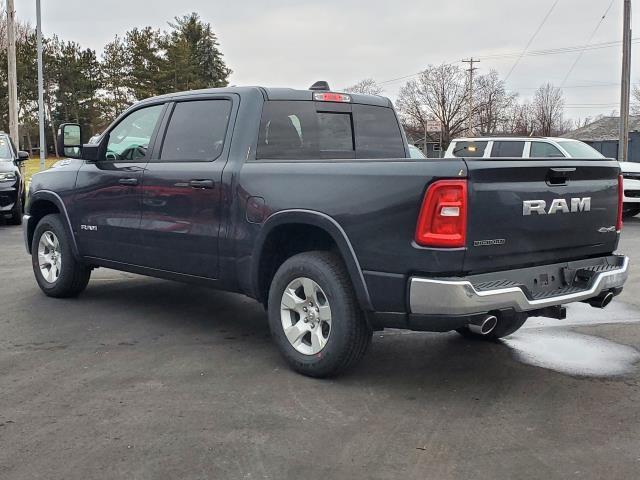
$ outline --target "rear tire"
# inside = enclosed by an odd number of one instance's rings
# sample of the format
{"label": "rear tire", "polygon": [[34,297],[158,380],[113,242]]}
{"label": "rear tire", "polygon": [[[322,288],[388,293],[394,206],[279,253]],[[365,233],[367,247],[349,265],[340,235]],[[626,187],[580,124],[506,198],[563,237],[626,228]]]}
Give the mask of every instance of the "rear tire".
{"label": "rear tire", "polygon": [[640,207],[633,205],[635,206],[630,206],[624,205],[623,208],[623,216],[628,218],[629,217],[633,217],[639,214],[640,214]]}
{"label": "rear tire", "polygon": [[466,326],[456,330],[461,335],[466,338],[483,340],[488,341],[494,341],[510,335],[514,333],[522,327],[528,318],[526,314],[515,314],[499,315],[497,316],[498,320],[494,329],[488,334],[484,335],[473,332]]}
{"label": "rear tire", "polygon": [[44,293],[51,297],[63,298],[76,296],[85,289],[90,279],[91,269],[76,259],[72,250],[71,239],[59,215],[51,214],[42,218],[37,225],[34,234],[32,244],[32,264],[37,283]]}
{"label": "rear tire", "polygon": [[357,301],[350,278],[342,261],[337,255],[322,250],[298,254],[288,259],[277,270],[270,287],[268,305],[269,326],[275,342],[284,358],[292,369],[304,375],[322,378],[336,375],[354,366],[363,356],[371,343],[372,332]]}
{"label": "rear tire", "polygon": [[11,212],[11,216],[8,222],[13,225],[22,225],[23,209],[23,205],[22,198],[19,196],[15,203],[13,208]]}

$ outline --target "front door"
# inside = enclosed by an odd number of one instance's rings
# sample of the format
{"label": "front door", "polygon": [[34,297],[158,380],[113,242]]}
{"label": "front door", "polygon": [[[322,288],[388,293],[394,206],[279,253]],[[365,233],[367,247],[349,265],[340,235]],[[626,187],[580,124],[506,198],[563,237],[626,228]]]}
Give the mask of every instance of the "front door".
{"label": "front door", "polygon": [[87,256],[127,263],[136,263],[139,251],[139,231],[141,211],[141,197],[143,173],[147,163],[164,105],[159,104],[138,109],[125,116],[102,140],[106,145],[106,153],[97,161],[87,161],[80,169],[78,173],[72,214],[81,254]]}
{"label": "front door", "polygon": [[227,159],[232,128],[229,124],[233,109],[232,97],[219,96],[202,99],[177,102],[170,106],[162,129],[165,133],[162,141],[157,142],[152,158],[147,166],[143,181],[142,202],[142,218],[140,227],[141,243],[144,249],[144,265],[153,268],[213,279],[218,278],[218,241],[221,218],[221,202],[223,195],[221,187],[222,173]]}

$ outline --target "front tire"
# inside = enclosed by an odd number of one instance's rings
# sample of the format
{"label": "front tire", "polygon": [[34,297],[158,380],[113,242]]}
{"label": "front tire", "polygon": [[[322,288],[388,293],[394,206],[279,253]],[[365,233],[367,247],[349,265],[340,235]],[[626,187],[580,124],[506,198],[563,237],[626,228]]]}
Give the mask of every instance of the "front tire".
{"label": "front tire", "polygon": [[71,239],[65,228],[59,215],[52,214],[43,217],[37,225],[34,234],[32,244],[32,264],[37,283],[43,292],[48,296],[60,298],[76,296],[85,289],[90,279],[91,269],[77,260],[74,256],[71,245]]}
{"label": "front tire", "polygon": [[11,216],[8,222],[13,225],[22,225],[23,209],[23,204],[22,197],[19,196],[15,203],[13,208],[11,211]]}
{"label": "front tire", "polygon": [[271,284],[268,302],[268,316],[272,335],[282,355],[292,369],[302,374],[313,377],[327,377],[336,375],[354,366],[363,356],[371,342],[372,332],[358,304],[350,278],[342,261],[338,256],[329,252],[316,251],[298,254],[285,261],[277,271]]}

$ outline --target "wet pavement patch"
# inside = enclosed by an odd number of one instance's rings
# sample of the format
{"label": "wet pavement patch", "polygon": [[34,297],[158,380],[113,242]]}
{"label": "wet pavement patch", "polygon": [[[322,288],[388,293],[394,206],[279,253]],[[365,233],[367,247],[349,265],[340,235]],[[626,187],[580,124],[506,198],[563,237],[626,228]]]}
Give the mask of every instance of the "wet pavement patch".
{"label": "wet pavement patch", "polygon": [[516,334],[503,340],[504,345],[511,349],[516,359],[527,364],[571,375],[597,377],[605,377],[625,375],[633,371],[640,360],[640,352],[632,347],[616,343],[602,338],[578,333],[558,328],[541,330],[533,329],[522,330]]}

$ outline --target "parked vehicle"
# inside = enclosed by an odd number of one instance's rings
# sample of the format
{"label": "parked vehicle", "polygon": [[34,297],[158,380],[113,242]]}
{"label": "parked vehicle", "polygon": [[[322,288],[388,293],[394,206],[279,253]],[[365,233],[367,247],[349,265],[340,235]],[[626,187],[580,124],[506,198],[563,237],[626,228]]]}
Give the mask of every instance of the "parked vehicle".
{"label": "parked vehicle", "polygon": [[413,159],[391,102],[383,97],[330,92],[327,85],[315,84],[310,91],[272,88],[238,87],[177,93],[141,101],[122,114],[102,135],[98,143],[81,145],[82,132],[77,124],[60,125],[59,148],[77,157],[33,177],[23,228],[37,283],[49,297],[77,296],[87,285],[93,268],[105,267],[245,293],[266,305],[272,337],[290,366],[303,374],[320,377],[336,374],[355,364],[367,350],[374,330],[392,327],[428,331],[453,331],[472,337],[496,340],[519,329],[530,315],[564,318],[563,304],[580,301],[604,308],[621,290],[627,276],[628,258],[615,253],[621,227],[619,163],[604,159],[547,158],[529,162],[496,158]]}
{"label": "parked vehicle", "polygon": [[418,159],[425,159],[426,157],[422,151],[417,147],[413,145],[409,144],[408,146],[409,150],[409,158]]}
{"label": "parked vehicle", "polygon": [[[546,137],[480,137],[476,138],[465,138],[452,141],[446,153],[444,158],[471,157],[489,158],[493,157],[532,158],[565,158],[600,159],[605,158],[600,152],[583,142],[571,139]],[[623,217],[629,217],[634,216],[640,213],[640,164],[633,162],[622,162],[620,165],[623,177]]]}
{"label": "parked vehicle", "polygon": [[635,162],[627,161],[625,162],[620,162],[623,179],[623,184],[624,188],[623,193],[623,216],[628,217],[637,216],[640,212],[640,164]]}
{"label": "parked vehicle", "polygon": [[454,139],[445,153],[445,158],[459,158],[463,157],[484,158],[565,158],[588,159],[601,159],[606,158],[590,146],[578,140],[550,137],[478,137]]}
{"label": "parked vehicle", "polygon": [[17,225],[22,224],[23,208],[25,197],[25,189],[23,176],[20,168],[20,164],[29,158],[28,152],[17,150],[10,136],[4,132],[0,132],[0,216],[7,218],[9,223]]}

